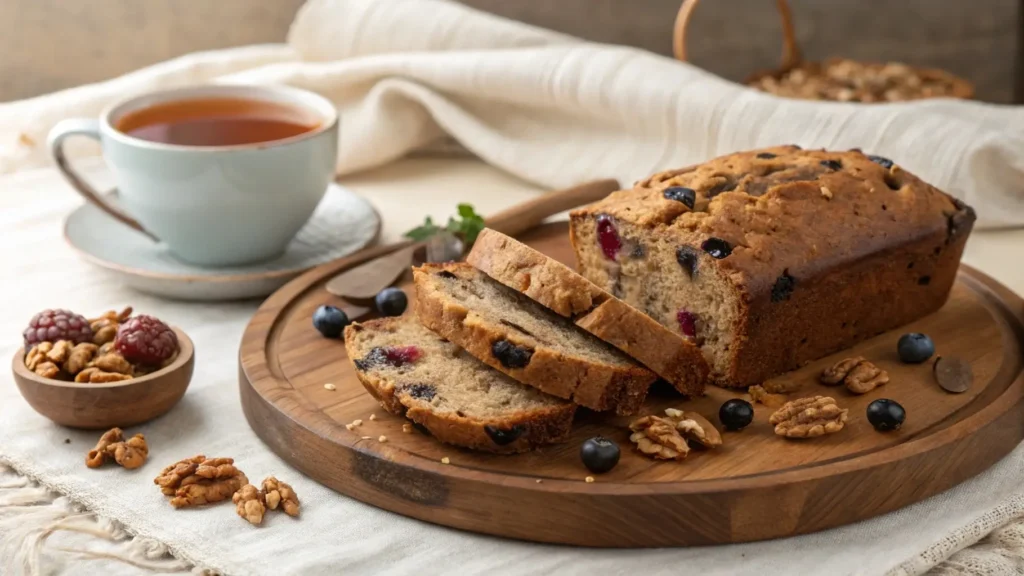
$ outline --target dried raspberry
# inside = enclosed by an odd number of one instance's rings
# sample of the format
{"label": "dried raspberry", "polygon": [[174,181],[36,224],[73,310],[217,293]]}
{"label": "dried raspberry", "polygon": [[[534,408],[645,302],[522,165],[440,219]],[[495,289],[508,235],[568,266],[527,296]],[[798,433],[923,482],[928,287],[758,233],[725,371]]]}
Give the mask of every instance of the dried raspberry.
{"label": "dried raspberry", "polygon": [[115,349],[131,362],[153,365],[159,365],[174,355],[178,348],[178,341],[176,335],[171,328],[158,319],[148,315],[137,315],[120,325],[114,343]]}
{"label": "dried raspberry", "polygon": [[42,342],[55,342],[59,340],[68,340],[74,343],[92,342],[93,333],[88,322],[83,316],[64,309],[52,310],[48,309],[36,314],[31,320],[23,334],[26,350]]}
{"label": "dried raspberry", "polygon": [[622,248],[622,242],[614,221],[612,217],[606,214],[597,215],[596,221],[598,241],[606,258],[613,261],[617,259],[617,255]]}
{"label": "dried raspberry", "polygon": [[696,322],[697,318],[695,314],[694,314],[684,309],[677,312],[677,320],[680,326],[680,330],[685,337],[692,340],[696,337]]}

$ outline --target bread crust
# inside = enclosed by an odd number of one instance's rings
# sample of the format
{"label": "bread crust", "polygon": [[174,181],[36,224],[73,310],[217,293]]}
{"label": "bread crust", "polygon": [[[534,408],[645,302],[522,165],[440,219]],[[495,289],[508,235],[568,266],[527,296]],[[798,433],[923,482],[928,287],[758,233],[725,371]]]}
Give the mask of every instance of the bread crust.
{"label": "bread crust", "polygon": [[[559,398],[570,399],[580,405],[599,411],[614,410],[621,415],[634,414],[641,406],[650,385],[656,378],[654,373],[640,366],[616,366],[561,352],[553,348],[528,342],[515,330],[478,314],[433,287],[431,276],[443,271],[464,279],[479,281],[483,274],[465,263],[447,263],[443,264],[428,264],[414,269],[417,298],[416,310],[421,323],[443,337],[460,346],[479,360],[519,381]],[[529,363],[523,368],[507,368],[493,354],[493,344],[501,340],[533,348]]]}
{"label": "bread crust", "polygon": [[[345,341],[346,351],[360,381],[369,394],[379,401],[383,408],[394,415],[403,416],[427,429],[434,438],[445,443],[491,453],[508,454],[526,452],[538,446],[565,441],[570,432],[576,406],[569,403],[526,411],[515,410],[496,418],[483,418],[459,415],[451,413],[438,413],[430,402],[413,396],[397,385],[395,381],[370,370],[363,371],[355,367],[355,360],[361,357],[356,340],[357,333],[366,330],[386,329],[389,325],[409,320],[401,318],[382,318],[362,323],[354,323],[345,328]],[[522,432],[513,442],[498,445],[487,431],[487,426],[502,430],[516,429]]]}
{"label": "bread crust", "polygon": [[489,228],[480,233],[466,261],[497,281],[526,295],[557,313],[574,321],[576,325],[634,358],[669,382],[680,392],[689,396],[701,396],[709,373],[709,368],[699,348],[637,309],[610,294],[563,264],[510,237]]}
{"label": "bread crust", "polygon": [[[933,312],[944,304],[954,281],[962,252],[976,216],[971,208],[926,183],[885,158],[867,156],[860,152],[804,151],[793,145],[727,155],[694,167],[657,174],[596,204],[570,213],[570,232],[582,274],[613,293],[620,280],[599,266],[598,247],[582,240],[593,236],[597,216],[610,216],[623,233],[646,245],[662,245],[661,255],[667,259],[668,247],[689,247],[699,255],[697,267],[725,280],[735,302],[736,317],[728,365],[711,376],[717,384],[732,387],[750,386]],[[712,258],[701,246],[712,237],[726,241],[733,251],[723,258]],[[693,208],[664,196],[669,187],[684,187],[697,193]],[[670,281],[683,279],[674,261],[646,267]],[[628,270],[628,254],[606,267]],[[680,329],[661,319],[673,331]]]}

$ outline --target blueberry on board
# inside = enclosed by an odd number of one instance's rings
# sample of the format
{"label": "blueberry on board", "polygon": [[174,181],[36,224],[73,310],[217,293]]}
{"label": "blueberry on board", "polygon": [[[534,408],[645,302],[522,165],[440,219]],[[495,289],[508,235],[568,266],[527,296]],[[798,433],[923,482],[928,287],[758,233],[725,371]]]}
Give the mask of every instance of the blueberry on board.
{"label": "blueberry on board", "polygon": [[408,302],[406,294],[401,289],[394,287],[388,287],[379,292],[375,298],[375,304],[379,313],[385,316],[399,316],[406,310]]}
{"label": "blueberry on board", "polygon": [[909,333],[900,337],[897,347],[898,354],[902,362],[914,364],[922,363],[931,357],[935,352],[935,346],[931,338],[924,334],[918,333]]}
{"label": "blueberry on board", "polygon": [[898,402],[888,399],[877,399],[869,404],[866,411],[868,420],[875,429],[879,431],[890,431],[899,429],[904,421],[906,416],[905,410]]}
{"label": "blueberry on board", "polygon": [[324,337],[331,338],[339,338],[345,328],[350,322],[346,313],[342,310],[336,307],[328,305],[322,305],[315,310],[312,320],[314,326]]}
{"label": "blueberry on board", "polygon": [[696,194],[694,190],[690,188],[678,186],[673,186],[664,190],[663,195],[666,199],[680,202],[692,210],[695,204]]}
{"label": "blueberry on board", "polygon": [[583,463],[591,472],[598,473],[604,473],[609,471],[615,467],[619,461],[620,457],[620,448],[613,440],[598,436],[586,440],[582,445],[580,451],[580,456]]}
{"label": "blueberry on board", "polygon": [[731,399],[722,404],[719,411],[719,418],[723,425],[729,430],[739,430],[746,427],[752,422],[754,414],[753,406],[747,401],[740,399]]}

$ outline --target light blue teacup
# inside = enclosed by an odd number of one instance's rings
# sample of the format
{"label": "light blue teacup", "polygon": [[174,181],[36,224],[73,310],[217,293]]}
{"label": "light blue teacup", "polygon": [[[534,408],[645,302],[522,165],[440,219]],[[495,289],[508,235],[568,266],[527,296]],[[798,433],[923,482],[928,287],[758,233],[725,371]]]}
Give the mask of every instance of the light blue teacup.
{"label": "light blue teacup", "polygon": [[[273,86],[214,85],[164,91],[138,96],[106,108],[99,119],[68,119],[57,124],[48,135],[48,146],[61,172],[79,193],[113,217],[158,241],[162,241],[175,256],[192,264],[214,267],[246,264],[278,257],[313,213],[334,176],[338,142],[338,113],[330,101],[314,93],[294,88]],[[265,101],[292,107],[314,118],[314,129],[284,139],[228,146],[199,146],[161,143],[134,137],[117,130],[118,120],[133,112],[169,102],[223,98]],[[99,139],[105,159],[115,177],[118,189],[117,206],[111,204],[70,167],[63,148],[64,141],[75,134]]]}

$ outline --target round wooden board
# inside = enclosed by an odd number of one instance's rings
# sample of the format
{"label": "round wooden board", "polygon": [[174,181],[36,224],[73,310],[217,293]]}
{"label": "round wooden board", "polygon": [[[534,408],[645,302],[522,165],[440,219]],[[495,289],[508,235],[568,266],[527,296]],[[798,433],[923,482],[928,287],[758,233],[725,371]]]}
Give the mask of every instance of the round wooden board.
{"label": "round wooden board", "polygon": [[[309,476],[343,494],[410,517],[467,530],[526,540],[603,547],[691,546],[768,539],[816,531],[872,517],[927,498],[981,472],[1010,451],[1024,438],[1024,374],[1024,301],[989,277],[964,266],[947,305],[935,314],[778,378],[803,385],[791,398],[817,394],[830,395],[850,411],[849,423],[841,433],[810,440],[788,440],[775,436],[767,421],[772,409],[757,405],[753,424],[741,432],[723,432],[724,446],[711,452],[694,451],[685,462],[655,462],[633,451],[626,427],[630,419],[580,411],[569,441],[526,454],[511,456],[480,454],[442,444],[416,431],[402,432],[405,419],[385,413],[358,381],[340,340],[323,339],[311,326],[311,313],[322,303],[342,304],[322,287],[335,274],[368,258],[364,256],[319,267],[285,286],[263,304],[245,331],[240,352],[240,386],[243,408],[251,426],[273,451]],[[976,381],[966,393],[956,395],[945,392],[934,382],[931,363],[902,365],[895,354],[897,337],[907,331],[925,332],[934,338],[939,355],[958,356],[971,362]],[[889,372],[892,382],[864,397],[817,384],[818,373],[832,362],[861,354]],[[641,413],[661,413],[666,406],[695,410],[717,424],[718,406],[741,393],[712,387],[704,398],[686,400],[656,386]],[[623,450],[619,466],[588,484],[578,453],[581,442],[597,434],[615,439]],[[900,431],[876,433],[865,418],[865,406],[878,397],[894,398],[908,410],[907,420]],[[574,261],[564,222],[535,228],[521,240],[564,262]],[[363,423],[350,431],[344,425],[358,419]]]}

